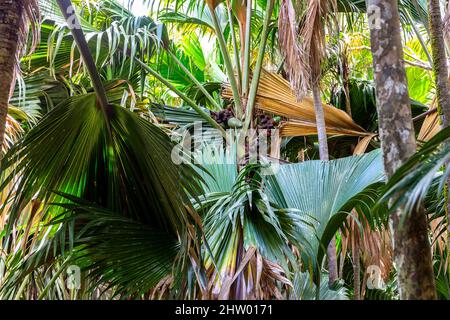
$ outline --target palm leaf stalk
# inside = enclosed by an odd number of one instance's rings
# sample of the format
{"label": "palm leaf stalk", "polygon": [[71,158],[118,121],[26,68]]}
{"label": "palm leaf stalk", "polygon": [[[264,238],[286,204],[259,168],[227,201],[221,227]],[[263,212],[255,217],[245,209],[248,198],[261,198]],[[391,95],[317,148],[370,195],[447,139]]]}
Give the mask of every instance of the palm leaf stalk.
{"label": "palm leaf stalk", "polygon": [[[189,179],[196,180],[196,172],[189,166],[175,166],[171,160],[172,145],[167,135],[153,124],[123,108],[101,100],[102,84],[95,82],[97,92],[73,97],[58,105],[7,154],[2,163],[3,168],[14,168],[15,172],[6,177],[0,188],[1,190],[20,174],[20,179],[15,186],[16,194],[12,200],[7,230],[8,235],[22,213],[25,206],[35,197],[47,204],[38,218],[38,226],[34,232],[38,242],[17,255],[24,258],[11,271],[0,289],[0,295],[17,296],[18,283],[36,270],[72,253],[93,278],[93,286],[105,285],[116,288],[117,293],[126,297],[144,294],[169,274],[177,259],[177,267],[184,270],[178,274],[186,274],[186,269],[190,264],[186,262],[187,248],[195,249],[185,243],[185,238],[191,236],[185,227],[190,216],[185,212],[189,207],[188,193],[195,195],[200,191],[198,185]],[[68,12],[71,1],[61,0],[59,4],[63,12]],[[86,54],[83,59],[92,59],[92,55]],[[48,203],[59,203],[57,209]],[[123,239],[139,239],[125,243]],[[87,44],[79,40],[80,47]],[[66,202],[75,202],[72,207]],[[8,205],[10,200],[1,205]]]}
{"label": "palm leaf stalk", "polygon": [[190,106],[205,120],[213,127],[219,130],[224,138],[226,135],[225,130],[207,113],[192,100],[179,90],[166,79],[163,77],[144,62],[139,59],[135,57],[135,61],[140,65],[150,74],[162,83],[168,88],[176,94],[185,102]]}
{"label": "palm leaf stalk", "polygon": [[227,0],[226,2],[228,18],[230,27],[230,31],[232,40],[233,47],[235,60],[235,66],[237,71],[238,87],[242,89],[242,75],[239,50],[237,43],[236,35],[234,27],[233,16],[232,7],[230,3],[230,0]]}
{"label": "palm leaf stalk", "polygon": [[235,107],[236,115],[238,118],[242,118],[242,114],[243,112],[240,95],[239,93],[240,91],[236,81],[234,71],[228,51],[225,39],[216,14],[215,10],[218,4],[212,0],[206,1],[208,7],[211,14],[212,19],[215,31],[219,44],[224,61],[227,73],[232,89]]}
{"label": "palm leaf stalk", "polygon": [[91,53],[77,16],[74,13],[74,7],[70,0],[56,0],[64,17],[66,20],[85,64],[89,74],[100,105],[105,116],[105,118],[108,118],[109,105],[107,95],[96,67],[95,62]]}
{"label": "palm leaf stalk", "polygon": [[257,59],[253,74],[246,107],[246,112],[244,125],[243,129],[244,133],[249,129],[253,114],[254,107],[259,86],[260,79],[262,71],[263,60],[264,60],[265,49],[268,37],[268,30],[274,6],[274,0],[268,0],[266,4],[265,16],[261,36],[261,40]]}
{"label": "palm leaf stalk", "polygon": [[411,18],[411,14],[408,10],[404,10],[406,18],[407,17],[409,24],[413,29],[415,34],[417,37],[421,46],[427,57],[428,62],[431,64],[432,64],[433,60],[426,44],[424,39],[423,39],[422,35],[418,29],[412,17]]}
{"label": "palm leaf stalk", "polygon": [[[291,0],[284,0],[280,12],[279,28],[284,31],[284,36],[280,38],[280,45],[286,57],[286,69],[289,75],[290,81],[296,94],[298,99],[303,98],[309,88],[311,89],[313,97],[316,120],[320,159],[325,161],[329,160],[327,136],[324,109],[322,104],[320,88],[321,76],[321,67],[325,54],[325,24],[329,23],[331,17],[330,13],[332,9],[336,7],[336,1],[320,0],[309,0],[301,19],[302,24],[297,35],[295,18],[296,14]],[[329,277],[330,284],[336,281],[338,276],[337,271],[337,261],[335,240],[331,241],[328,249],[329,267],[330,276]],[[298,43],[297,37],[301,39],[301,44]],[[283,25],[285,20],[290,23]]]}
{"label": "palm leaf stalk", "polygon": [[243,88],[242,89],[242,94],[244,97],[247,96],[249,87],[250,67],[250,62],[251,40],[251,29],[252,7],[252,1],[248,0],[247,3],[246,10],[245,31],[244,36],[245,34],[244,45],[244,55],[243,57],[244,61],[243,66],[244,70],[242,84]]}
{"label": "palm leaf stalk", "polygon": [[170,56],[189,78],[196,86],[205,96],[208,100],[214,107],[215,109],[220,110],[223,108],[220,105],[211,95],[205,88],[196,78],[184,65],[172,51],[168,48],[166,48],[166,51]]}

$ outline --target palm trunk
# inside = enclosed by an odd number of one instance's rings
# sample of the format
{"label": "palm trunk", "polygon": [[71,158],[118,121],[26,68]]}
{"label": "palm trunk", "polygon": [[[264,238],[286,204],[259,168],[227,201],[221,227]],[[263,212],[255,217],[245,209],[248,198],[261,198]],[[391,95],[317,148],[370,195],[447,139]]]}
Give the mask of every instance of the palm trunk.
{"label": "palm trunk", "polygon": [[1,148],[5,137],[6,124],[8,111],[8,105],[11,91],[15,81],[15,70],[20,49],[18,45],[20,37],[19,34],[19,26],[23,23],[24,5],[23,0],[0,0],[0,159],[2,156]]}
{"label": "palm trunk", "polygon": [[318,81],[312,85],[313,101],[316,118],[316,122],[318,138],[320,159],[325,161],[329,160],[328,146],[327,142],[326,127],[323,108],[320,91]]}
{"label": "palm trunk", "polygon": [[[315,81],[312,85],[312,91],[313,95],[314,107],[316,118],[316,123],[318,136],[319,148],[319,155],[321,160],[325,161],[329,160],[328,146],[327,142],[326,127],[323,108],[319,86],[319,81]],[[332,285],[338,278],[337,265],[336,242],[334,236],[327,248],[328,263],[329,275],[329,284]]]}
{"label": "palm trunk", "polygon": [[351,105],[350,96],[350,90],[349,85],[350,81],[349,76],[349,67],[348,60],[347,51],[345,48],[345,50],[342,54],[342,74],[344,87],[345,99],[345,105],[347,114],[351,117],[352,117]]}
{"label": "palm trunk", "polygon": [[[429,0],[428,4],[430,27],[430,33],[433,62],[433,67],[435,78],[437,105],[438,111],[441,117],[442,126],[446,127],[450,125],[450,88],[448,80],[448,67],[444,41],[443,26],[439,0]],[[447,221],[450,221],[450,200],[448,192],[450,184],[450,177],[447,179],[445,196],[446,198],[446,205]],[[448,235],[450,235],[450,223],[447,223]],[[449,236],[448,247],[448,253],[450,253],[450,238]]]}
{"label": "palm trunk", "polygon": [[[404,64],[397,0],[368,0],[368,14],[371,37],[371,46],[373,58],[374,73],[381,145],[383,153],[385,172],[388,178],[411,156],[415,153],[416,145]],[[407,213],[400,208],[389,218],[393,236],[394,258],[398,276],[400,299],[436,299],[436,294],[430,248],[426,215],[423,209],[416,209],[406,217]]]}
{"label": "palm trunk", "polygon": [[354,300],[361,300],[361,296],[360,275],[360,245],[359,241],[360,241],[358,232],[356,231],[354,235],[355,236],[353,249],[352,252],[353,265],[354,283],[353,282],[354,288]]}

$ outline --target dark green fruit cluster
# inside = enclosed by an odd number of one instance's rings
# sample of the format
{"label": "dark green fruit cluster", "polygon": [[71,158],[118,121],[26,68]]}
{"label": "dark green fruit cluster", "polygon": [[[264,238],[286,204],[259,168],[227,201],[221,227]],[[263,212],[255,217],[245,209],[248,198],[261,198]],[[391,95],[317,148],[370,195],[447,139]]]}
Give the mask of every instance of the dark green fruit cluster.
{"label": "dark green fruit cluster", "polygon": [[259,129],[263,129],[270,130],[275,129],[278,124],[276,120],[267,115],[263,114],[262,114],[258,116],[258,123],[257,128]]}
{"label": "dark green fruit cluster", "polygon": [[228,122],[228,120],[234,117],[231,107],[228,108],[223,110],[222,110],[219,112],[217,112],[211,111],[211,117],[219,124],[225,124],[225,126]]}

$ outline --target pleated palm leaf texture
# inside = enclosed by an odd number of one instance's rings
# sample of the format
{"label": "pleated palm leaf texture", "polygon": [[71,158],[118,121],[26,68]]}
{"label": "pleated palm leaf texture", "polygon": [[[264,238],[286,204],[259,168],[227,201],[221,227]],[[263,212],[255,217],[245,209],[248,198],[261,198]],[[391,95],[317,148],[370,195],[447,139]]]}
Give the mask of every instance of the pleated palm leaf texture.
{"label": "pleated palm leaf texture", "polygon": [[407,213],[417,206],[423,204],[431,189],[438,180],[438,190],[442,190],[450,171],[447,167],[444,171],[443,168],[450,158],[450,146],[447,141],[450,137],[450,128],[448,127],[439,131],[416,152],[405,164],[400,167],[387,183],[386,189],[378,204],[382,204],[390,198],[394,198],[395,200],[390,208],[393,211],[401,205]]}
{"label": "pleated palm leaf texture", "polygon": [[205,265],[209,280],[207,297],[217,299],[283,299],[277,285],[292,286],[286,275],[288,260],[295,261],[293,254],[287,243],[289,231],[302,222],[291,218],[289,210],[281,210],[273,203],[269,202],[260,185],[260,179],[257,168],[249,165],[240,172],[236,163],[236,151],[232,147],[228,153],[221,148],[208,146],[202,149],[202,153],[195,156],[196,160],[201,162],[205,172],[198,172],[203,176],[205,194],[201,199],[201,204],[197,208],[203,219],[205,236],[209,248],[205,253]]}
{"label": "pleated palm leaf texture", "polygon": [[[391,213],[400,206],[407,213],[403,219],[406,219],[410,217],[409,213],[416,207],[424,205],[429,214],[432,244],[432,249],[436,259],[434,266],[435,272],[439,274],[437,280],[437,285],[439,293],[443,289],[448,293],[448,285],[443,282],[442,276],[445,275],[445,269],[448,268],[448,239],[445,221],[447,220],[445,206],[445,191],[444,187],[447,181],[450,171],[446,165],[450,159],[450,147],[449,143],[450,133],[450,128],[446,127],[436,133],[430,140],[423,144],[419,150],[404,164],[398,169],[388,182],[385,190],[377,205],[382,205],[391,199],[395,199],[390,207]],[[444,283],[445,288],[441,287]]]}
{"label": "pleated palm leaf texture", "polygon": [[[102,282],[113,285],[120,294],[140,294],[155,285],[171,270],[174,256],[180,252],[180,242],[183,237],[188,218],[189,198],[186,193],[199,193],[197,174],[190,166],[177,166],[172,162],[171,153],[173,145],[167,135],[153,124],[121,107],[110,105],[106,114],[99,107],[94,93],[69,98],[52,110],[18,143],[8,152],[2,162],[3,172],[12,172],[3,178],[0,191],[14,182],[14,192],[2,205],[1,209],[9,208],[8,226],[2,235],[3,246],[7,249],[11,239],[10,233],[19,221],[28,221],[36,241],[29,243],[29,238],[24,238],[25,248],[17,252],[23,259],[11,274],[2,289],[14,294],[17,289],[17,283],[27,274],[45,264],[53,263],[59,257],[79,257],[81,266]],[[35,198],[44,204],[38,220],[20,216],[23,210]],[[75,209],[52,205],[52,203],[69,203],[73,201],[82,203],[85,208],[79,219],[66,221]],[[76,239],[86,234],[90,235],[80,242]],[[81,245],[81,253],[75,254]]]}
{"label": "pleated palm leaf texture", "polygon": [[383,167],[380,150],[375,150],[367,154],[328,161],[313,160],[302,163],[282,165],[277,173],[265,177],[266,191],[272,201],[284,208],[294,208],[299,216],[309,220],[313,225],[315,232],[308,234],[301,234],[300,230],[296,231],[294,237],[305,237],[309,245],[302,254],[304,268],[311,271],[314,275],[316,283],[320,274],[319,270],[329,242],[350,214],[353,209],[362,214],[370,221],[378,223],[382,220],[373,215],[370,209],[371,204],[375,201],[378,195],[378,190],[384,178]]}
{"label": "pleated palm leaf texture", "polygon": [[[434,112],[434,113],[427,115],[424,120],[418,135],[417,138],[418,141],[422,141],[424,142],[428,141],[438,133],[442,128],[440,117],[438,112]],[[434,99],[431,104],[429,108],[430,110],[436,107],[436,99]]]}
{"label": "pleated palm leaf texture", "polygon": [[[292,293],[288,296],[290,300],[348,300],[347,293],[347,289],[341,286],[334,290],[329,287],[327,275],[321,277],[320,287],[311,282],[311,278],[307,272],[297,272],[294,277]],[[319,294],[317,298],[317,290],[319,290]]]}
{"label": "pleated palm leaf texture", "polygon": [[[354,267],[362,265],[364,271],[370,266],[376,266],[380,268],[382,279],[387,281],[393,266],[392,256],[393,252],[390,231],[386,226],[374,228],[364,217],[354,218],[356,217],[348,217],[346,224],[346,228],[341,233],[341,271],[342,271],[346,256],[350,250]],[[362,283],[364,284],[369,274],[366,272],[364,274]],[[364,285],[360,288],[362,296],[365,290]],[[356,277],[356,273],[354,273],[353,277]],[[358,261],[353,260],[358,258]]]}
{"label": "pleated palm leaf texture", "polygon": [[5,135],[1,148],[0,152],[5,152],[11,148],[15,141],[17,141],[23,132],[23,129],[18,121],[14,119],[11,115],[8,115],[7,118],[6,122]]}
{"label": "pleated palm leaf texture", "polygon": [[[263,71],[260,81],[256,99],[256,107],[260,110],[277,115],[281,116],[288,119],[281,124],[280,132],[281,136],[300,136],[317,135],[317,129],[313,101],[312,97],[306,97],[298,102],[287,80],[283,79],[280,75],[273,73]],[[348,114],[332,106],[324,104],[325,119],[327,134],[332,135],[367,136],[371,135],[354,122]],[[229,85],[225,83],[222,96],[227,99],[232,99],[232,94],[231,89]]]}

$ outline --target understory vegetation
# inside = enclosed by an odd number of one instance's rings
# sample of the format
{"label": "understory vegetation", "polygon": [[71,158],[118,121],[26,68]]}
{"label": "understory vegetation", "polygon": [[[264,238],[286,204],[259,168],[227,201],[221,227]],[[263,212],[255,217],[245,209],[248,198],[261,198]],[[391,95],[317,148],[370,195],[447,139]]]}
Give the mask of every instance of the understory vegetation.
{"label": "understory vegetation", "polygon": [[0,299],[64,300],[87,299],[234,299],[345,300],[450,299],[448,165],[450,158],[450,100],[447,59],[450,32],[446,1],[435,0],[159,0],[123,1],[115,0],[0,0]]}

